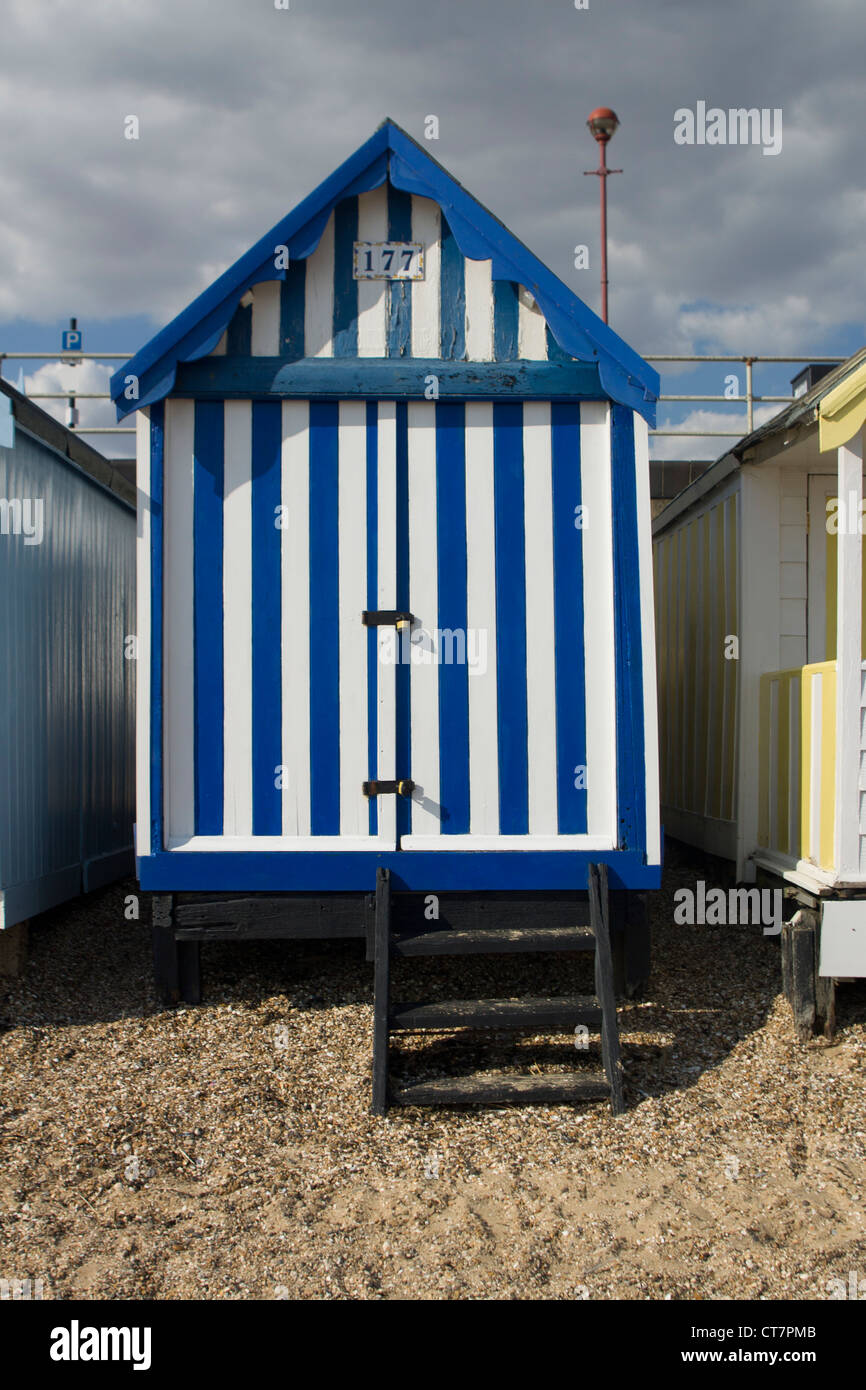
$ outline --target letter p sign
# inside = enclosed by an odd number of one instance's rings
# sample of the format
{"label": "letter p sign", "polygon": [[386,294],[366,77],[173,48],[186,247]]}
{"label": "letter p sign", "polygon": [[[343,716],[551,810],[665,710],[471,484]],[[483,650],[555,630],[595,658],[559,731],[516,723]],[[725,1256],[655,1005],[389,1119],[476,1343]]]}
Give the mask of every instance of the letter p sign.
{"label": "letter p sign", "polygon": [[82,346],[82,332],[78,329],[62,331],[62,350],[80,351]]}

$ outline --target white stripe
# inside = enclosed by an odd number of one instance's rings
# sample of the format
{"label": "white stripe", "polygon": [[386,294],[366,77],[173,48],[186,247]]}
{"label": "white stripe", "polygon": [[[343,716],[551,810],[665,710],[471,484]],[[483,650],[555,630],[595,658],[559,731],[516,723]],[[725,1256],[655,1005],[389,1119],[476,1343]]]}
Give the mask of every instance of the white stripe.
{"label": "white stripe", "polygon": [[137,541],[136,546],[137,596],[136,637],[137,652],[136,671],[136,816],[135,847],[137,856],[148,856],[151,852],[150,753],[151,725],[151,507],[151,426],[149,409],[145,408],[136,412]]}
{"label": "white stripe", "polygon": [[334,267],[334,217],[332,212],[316,251],[307,259],[305,286],[305,356],[310,357],[333,357]]}
{"label": "white stripe", "polygon": [[223,588],[224,744],[224,832],[227,836],[252,834],[252,580],[251,445],[252,410],[250,401],[227,401],[224,408],[225,423]]}
{"label": "white stripe", "polygon": [[194,834],[194,733],[193,600],[193,490],[194,402],[168,398],[165,407],[164,499],[163,648],[164,728],[163,751],[164,783],[164,823],[166,836],[181,836]]}
{"label": "white stripe", "polygon": [[252,322],[251,333],[251,355],[256,356],[279,356],[279,346],[281,287],[282,282],[277,280],[259,282],[253,288]]}
{"label": "white stripe", "polygon": [[521,359],[540,360],[547,360],[548,353],[547,348],[546,320],[535,302],[534,297],[522,286],[518,286],[518,355]]}
{"label": "white stripe", "polygon": [[[378,606],[382,609],[396,609],[396,402],[378,402],[378,478],[377,501],[378,531]],[[381,626],[378,630],[379,659],[377,673],[378,739],[377,777],[381,779],[394,780],[396,776],[396,667],[392,661],[382,660],[382,653],[393,639],[393,630]],[[377,799],[378,835],[384,846],[396,847],[396,797],[385,796]]]}
{"label": "white stripe", "polygon": [[340,739],[340,834],[368,834],[370,805],[361,790],[368,773],[367,722],[367,630],[361,623],[361,611],[365,607],[367,539],[366,524],[366,401],[342,401],[339,406],[338,500],[339,514],[339,707]]}
{"label": "white stripe", "polygon": [[[436,658],[438,602],[436,463],[436,433],[435,404],[431,402],[410,402],[408,409],[408,458],[410,593],[412,612],[418,622],[413,623],[411,640],[402,644],[411,651],[410,700],[411,746],[411,776],[417,785],[412,797],[412,833],[436,834],[440,828],[438,664]],[[398,768],[398,776],[407,775],[406,769]]]}
{"label": "white stripe", "polygon": [[496,654],[494,487],[493,456],[493,408],[491,403],[472,402],[466,405],[465,413],[467,542],[467,627],[472,631],[486,633],[487,659],[486,671],[469,672],[470,806],[470,826],[472,834],[497,835],[499,830],[498,787],[498,722]]}
{"label": "white stripe", "polygon": [[[615,712],[616,708],[611,481],[610,412],[605,403],[586,402],[580,405],[581,485],[584,525],[582,532],[584,589],[584,635],[587,755],[587,833],[615,837],[616,815]],[[652,603],[652,579],[650,575],[648,598]]]}
{"label": "white stripe", "polygon": [[307,401],[283,401],[282,407],[281,496],[283,530],[281,535],[282,749],[282,829],[284,836],[309,836],[311,828],[310,805],[310,720],[309,697],[310,674],[309,585],[309,405]]}
{"label": "white stripe", "polygon": [[[557,765],[555,681],[555,651],[551,447],[551,412],[549,402],[526,402],[523,409],[525,558],[529,834],[557,833]],[[580,543],[575,531],[575,545]]]}
{"label": "white stripe", "polygon": [[425,275],[423,280],[412,282],[411,330],[413,358],[440,358],[440,310],[441,218],[439,206],[432,200],[412,195],[412,240],[424,245]]}
{"label": "white stripe", "polygon": [[467,257],[464,261],[465,271],[465,339],[467,360],[493,361],[493,293],[491,276],[492,260],[472,260]]}
{"label": "white stripe", "polygon": [[[648,427],[645,419],[634,413],[634,429],[641,625],[644,735],[647,864],[654,865],[661,863],[661,840],[659,790],[658,727],[652,553],[652,518],[649,475]],[[608,569],[612,575],[612,562]]]}
{"label": "white stripe", "polygon": [[[388,281],[358,280],[358,357],[384,357],[387,351],[387,327]],[[383,184],[374,190],[358,195],[358,241],[382,242],[388,238],[387,185]]]}

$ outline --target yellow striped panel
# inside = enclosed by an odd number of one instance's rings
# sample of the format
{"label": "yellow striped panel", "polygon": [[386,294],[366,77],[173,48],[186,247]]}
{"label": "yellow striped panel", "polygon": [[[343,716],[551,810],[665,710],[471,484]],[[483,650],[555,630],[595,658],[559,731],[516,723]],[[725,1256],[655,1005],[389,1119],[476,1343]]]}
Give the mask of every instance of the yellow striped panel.
{"label": "yellow striped panel", "polygon": [[835,809],[836,677],[835,663],[824,663],[822,670],[822,713],[820,769],[821,773],[819,864],[828,870],[834,866]]}
{"label": "yellow striped panel", "polygon": [[801,792],[800,819],[800,856],[804,859],[813,858],[814,850],[811,841],[811,738],[813,691],[813,670],[808,666],[803,668],[801,684],[801,774],[800,778]]}

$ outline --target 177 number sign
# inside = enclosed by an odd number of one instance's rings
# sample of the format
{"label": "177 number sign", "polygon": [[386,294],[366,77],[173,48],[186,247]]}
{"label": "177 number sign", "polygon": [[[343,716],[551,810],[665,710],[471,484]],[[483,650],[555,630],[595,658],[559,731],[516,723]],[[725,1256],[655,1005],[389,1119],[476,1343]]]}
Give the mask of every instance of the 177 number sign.
{"label": "177 number sign", "polygon": [[355,279],[410,280],[420,280],[424,278],[424,247],[419,243],[389,242],[354,242],[354,257],[353,274]]}

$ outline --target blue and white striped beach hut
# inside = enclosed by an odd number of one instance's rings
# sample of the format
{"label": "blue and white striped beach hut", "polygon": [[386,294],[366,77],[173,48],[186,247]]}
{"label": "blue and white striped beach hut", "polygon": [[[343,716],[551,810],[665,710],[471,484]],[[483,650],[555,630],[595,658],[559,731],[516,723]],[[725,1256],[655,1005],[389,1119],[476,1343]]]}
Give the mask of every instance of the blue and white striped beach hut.
{"label": "blue and white striped beach hut", "polygon": [[398,126],[387,120],[361,148],[118,372],[111,383],[119,418],[138,412],[138,867],[142,887],[162,893],[371,891],[380,866],[408,890],[586,889],[589,862],[605,863],[614,889],[657,887],[660,861],[647,422],[654,422],[657,374]]}

